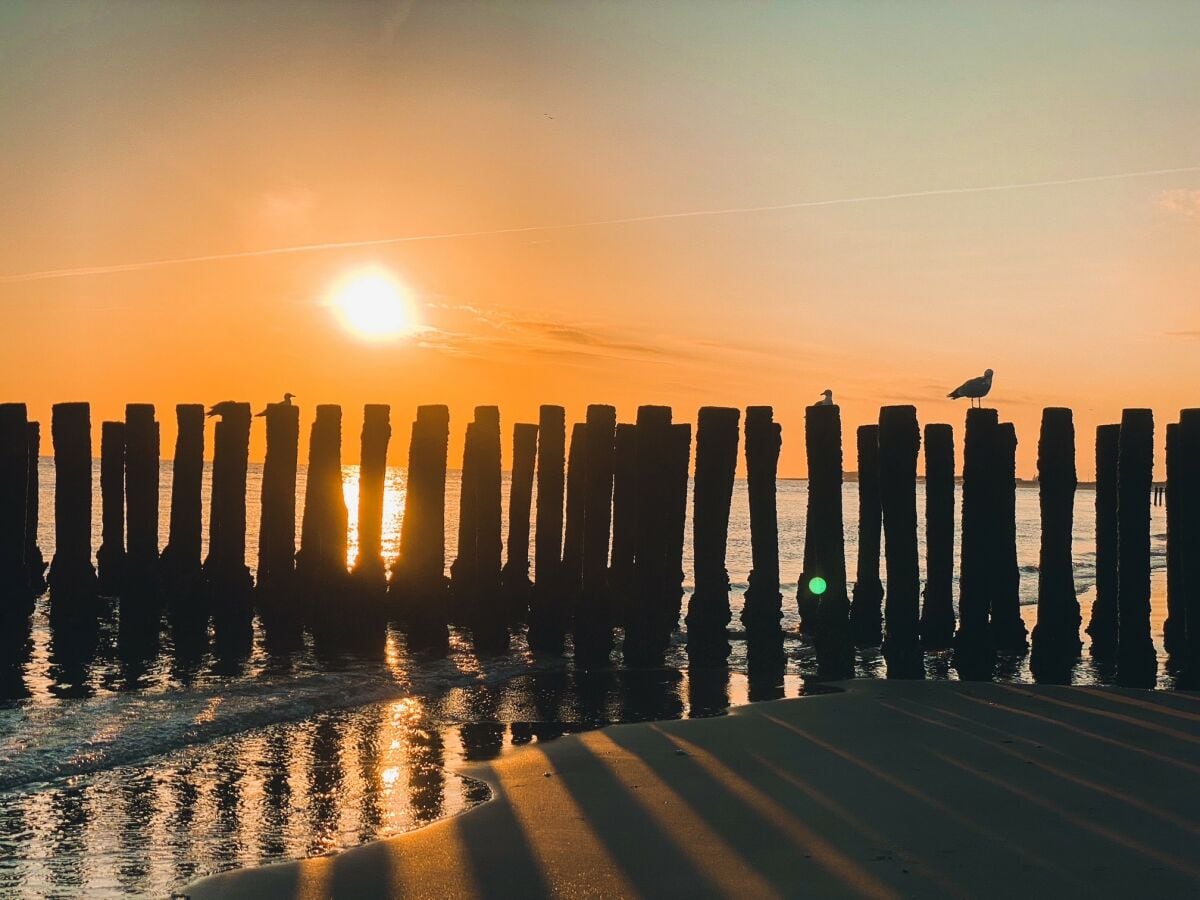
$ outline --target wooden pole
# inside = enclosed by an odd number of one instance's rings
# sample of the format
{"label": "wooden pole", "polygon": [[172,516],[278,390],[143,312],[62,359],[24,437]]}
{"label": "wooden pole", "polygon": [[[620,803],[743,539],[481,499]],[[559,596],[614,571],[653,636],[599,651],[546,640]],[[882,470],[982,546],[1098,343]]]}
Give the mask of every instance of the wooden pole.
{"label": "wooden pole", "polygon": [[619,627],[624,626],[635,588],[634,575],[637,541],[637,425],[630,423],[621,423],[616,426],[614,450],[613,531],[609,576],[609,584],[614,622]]}
{"label": "wooden pole", "polygon": [[296,526],[296,498],[300,409],[288,403],[269,403],[262,414],[266,425],[266,453],[262,472],[261,509],[257,571],[257,602],[265,627],[277,637],[283,628],[294,643],[299,637],[302,615],[295,602]]}
{"label": "wooden pole", "polygon": [[836,405],[812,405],[806,408],[806,450],[808,469],[808,498],[805,537],[804,569],[799,578],[797,598],[804,630],[806,622],[815,639],[819,678],[839,679],[852,677],[854,669],[854,648],[850,628],[842,507],[843,464],[840,408]]}
{"label": "wooden pole", "polygon": [[745,430],[745,445],[750,515],[752,562],[741,618],[749,637],[762,638],[771,641],[781,637],[782,597],[780,589],[776,479],[781,442],[781,426],[773,420],[773,408],[766,406],[751,406],[746,409]]}
{"label": "wooden pole", "polygon": [[473,618],[470,622],[476,648],[488,651],[501,651],[508,647],[509,634],[505,619],[501,589],[502,547],[502,519],[501,441],[499,409],[494,406],[480,406],[475,409],[475,434],[479,464],[476,484],[477,504],[477,530],[476,535],[477,577]]}
{"label": "wooden pole", "polygon": [[252,580],[246,564],[246,493],[251,409],[249,403],[231,403],[215,408],[213,414],[219,417],[215,428],[209,546],[204,568],[217,641],[223,652],[248,650],[251,637],[252,603]]}
{"label": "wooden pole", "polygon": [[955,666],[969,678],[990,677],[994,652],[990,627],[992,567],[990,561],[991,534],[997,526],[994,507],[995,493],[991,486],[997,461],[995,449],[998,415],[995,409],[977,408],[967,410],[964,447],[962,525],[958,630],[955,637]]}
{"label": "wooden pole", "polygon": [[[693,534],[694,588],[686,617],[688,655],[691,666],[724,666],[731,650],[727,631],[731,616],[729,597],[730,583],[726,562],[729,523],[740,436],[740,410],[734,408],[704,407],[699,410],[697,424],[695,482],[693,497]],[[621,432],[618,426],[618,460],[620,460]],[[618,544],[614,528],[614,556]]]}
{"label": "wooden pole", "polygon": [[1150,632],[1150,496],[1153,461],[1153,415],[1150,409],[1127,409],[1122,412],[1118,464],[1118,511],[1117,534],[1118,547],[1117,590],[1118,621],[1117,636],[1117,678],[1124,685],[1149,687],[1154,684],[1157,667],[1156,654]]}
{"label": "wooden pole", "polygon": [[390,408],[387,404],[367,404],[364,408],[364,418],[361,436],[361,445],[357,520],[358,552],[352,572],[360,584],[380,593],[386,590],[386,574],[382,554],[382,538],[385,484],[387,465],[387,453],[391,435]]}
{"label": "wooden pole", "polygon": [[301,528],[301,543],[296,558],[296,582],[303,590],[305,619],[326,634],[342,631],[345,625],[340,604],[332,602],[331,594],[347,588],[348,514],[343,492],[341,466],[341,407],[333,404],[317,405],[310,433],[308,465]]}
{"label": "wooden pole", "polygon": [[881,408],[879,424],[879,457],[887,581],[887,597],[885,609],[885,639],[882,650],[887,661],[889,678],[924,678],[923,656],[919,636],[919,609],[920,577],[917,542],[916,467],[920,444],[920,432],[914,406],[900,405]]}
{"label": "wooden pole", "polygon": [[46,575],[47,564],[43,557],[38,540],[40,504],[40,424],[36,422],[27,422],[28,451],[27,484],[26,488],[25,559],[30,595],[28,599],[28,609],[32,611],[34,598],[39,597],[47,590]]}
{"label": "wooden pole", "polygon": [[1116,654],[1118,617],[1117,593],[1118,545],[1117,541],[1118,477],[1120,424],[1110,424],[1097,427],[1096,446],[1096,493],[1095,497],[1096,523],[1096,594],[1087,631],[1091,639],[1091,651],[1094,656],[1108,657]]}
{"label": "wooden pole", "polygon": [[683,562],[686,527],[687,496],[691,454],[691,424],[682,423],[671,426],[666,472],[667,480],[666,512],[668,528],[665,534],[667,545],[665,555],[663,611],[666,617],[659,635],[664,653],[671,641],[671,636],[678,628],[682,608],[684,571]]}
{"label": "wooden pole", "polygon": [[924,434],[926,513],[926,542],[927,576],[921,620],[921,642],[925,649],[944,649],[953,646],[955,625],[953,602],[954,515],[955,503],[955,451],[952,425],[947,424],[928,424]]}
{"label": "wooden pole", "polygon": [[479,516],[478,511],[479,454],[477,449],[479,428],[474,421],[466,425],[460,483],[458,534],[456,556],[450,567],[450,583],[451,597],[450,620],[456,624],[465,624],[473,615],[473,606],[477,592],[478,574],[478,558],[477,541]]}
{"label": "wooden pole", "polygon": [[125,486],[127,514],[127,552],[125,580],[130,592],[142,598],[152,597],[156,594],[159,551],[160,430],[153,404],[127,404],[125,414]]}
{"label": "wooden pole", "polygon": [[1181,577],[1183,538],[1181,531],[1181,494],[1180,487],[1182,463],[1180,448],[1180,424],[1170,422],[1166,425],[1165,444],[1166,484],[1165,489],[1166,545],[1166,596],[1167,614],[1164,624],[1164,646],[1168,655],[1178,660],[1186,657],[1187,635],[1187,616],[1183,581]]}
{"label": "wooden pole", "polygon": [[530,564],[530,530],[533,486],[537,454],[538,436],[538,424],[516,423],[513,432],[513,458],[510,484],[509,507],[509,525],[506,562],[501,574],[508,624],[516,625],[525,621],[528,615],[532,585],[529,574]]}
{"label": "wooden pole", "polygon": [[100,473],[102,528],[101,544],[97,552],[97,576],[98,590],[103,596],[116,597],[121,594],[125,581],[126,557],[125,526],[125,474],[126,426],[124,422],[104,421],[101,428],[101,469]]}
{"label": "wooden pole", "polygon": [[572,427],[567,466],[566,486],[565,522],[562,558],[560,563],[561,583],[560,610],[564,631],[573,620],[582,587],[584,544],[584,527],[586,496],[586,477],[587,459],[586,454],[587,432],[585,423],[575,423]]}
{"label": "wooden pole", "polygon": [[616,412],[613,406],[594,404],[588,406],[584,435],[586,462],[583,496],[583,551],[580,601],[575,611],[574,630],[574,650],[577,664],[590,666],[606,664],[613,645],[612,623],[607,580],[612,512]]}
{"label": "wooden pole", "polygon": [[1200,686],[1200,409],[1183,409],[1180,414],[1178,430],[1178,529],[1179,579],[1182,592],[1181,604],[1184,620],[1184,642],[1182,671],[1178,686],[1193,690]]}
{"label": "wooden pole", "polygon": [[1043,412],[1038,448],[1039,499],[1042,525],[1039,564],[1037,623],[1033,631],[1031,666],[1039,680],[1066,681],[1071,667],[1079,658],[1082,645],[1079,635],[1081,619],[1073,573],[1072,545],[1073,537],[1073,510],[1077,481],[1075,458],[1075,436],[1072,411],[1064,408],[1047,408]]}
{"label": "wooden pole", "polygon": [[850,613],[851,628],[855,644],[858,648],[878,647],[882,643],[883,615],[882,606],[884,594],[880,574],[882,511],[879,489],[878,424],[859,426],[856,433],[858,468],[858,501],[859,523],[857,568]]}
{"label": "wooden pole", "polygon": [[562,653],[565,627],[561,611],[561,567],[563,551],[563,519],[565,447],[565,410],[560,406],[542,405],[539,412],[537,462],[537,511],[535,531],[535,581],[530,605],[528,637],[530,648],[537,652]]}
{"label": "wooden pole", "polygon": [[997,651],[1012,653],[1024,652],[1028,647],[1027,630],[1020,613],[1020,575],[1016,543],[1016,486],[1015,463],[1017,440],[1013,423],[1001,423],[996,431],[998,463],[994,471],[993,487],[996,492],[995,510],[997,514],[996,521],[995,565],[996,577],[990,581],[994,591],[991,603],[991,629],[993,645]]}
{"label": "wooden pole", "polygon": [[180,404],[176,406],[177,434],[173,459],[168,541],[160,557],[159,567],[168,616],[176,635],[176,644],[198,644],[206,635],[208,608],[202,565],[202,495],[205,409],[201,404]]}
{"label": "wooden pole", "polygon": [[92,486],[92,451],[90,411],[88,403],[61,403],[54,405],[52,412],[52,436],[55,459],[55,553],[50,569],[48,581],[51,592],[55,618],[88,621],[94,619],[97,584],[91,548]]}
{"label": "wooden pole", "polygon": [[622,654],[626,664],[639,666],[658,665],[664,644],[661,639],[662,623],[667,618],[661,608],[666,578],[669,489],[668,480],[672,413],[670,407],[643,405],[637,411],[635,438],[637,490],[634,583],[634,590],[626,608],[625,631]]}
{"label": "wooden pole", "polygon": [[27,611],[30,600],[28,571],[26,565],[26,514],[29,466],[36,465],[36,458],[30,459],[27,413],[23,403],[0,403],[0,617],[7,618],[14,613],[23,614]]}

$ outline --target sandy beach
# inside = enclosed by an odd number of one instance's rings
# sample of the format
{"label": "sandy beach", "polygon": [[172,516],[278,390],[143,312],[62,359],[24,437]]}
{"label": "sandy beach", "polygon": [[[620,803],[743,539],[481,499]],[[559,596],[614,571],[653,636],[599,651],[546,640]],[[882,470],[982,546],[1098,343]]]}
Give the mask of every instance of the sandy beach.
{"label": "sandy beach", "polygon": [[230,897],[843,896],[862,897],[1195,896],[1200,874],[1195,848],[1200,830],[1200,699],[1196,695],[1103,688],[860,680],[842,683],[838,693],[745,706],[722,718],[615,726],[523,749],[463,773],[491,784],[495,799],[475,809],[408,834],[334,855],[216,876],[184,889],[193,898]]}

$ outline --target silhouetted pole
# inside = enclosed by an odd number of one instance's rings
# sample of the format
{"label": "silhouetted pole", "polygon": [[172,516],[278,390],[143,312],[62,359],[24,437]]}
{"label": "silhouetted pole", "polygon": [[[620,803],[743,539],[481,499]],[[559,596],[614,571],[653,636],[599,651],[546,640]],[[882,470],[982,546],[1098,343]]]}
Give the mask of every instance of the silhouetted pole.
{"label": "silhouetted pole", "polygon": [[383,591],[386,587],[386,575],[382,554],[382,540],[384,497],[388,447],[391,435],[390,408],[387,404],[367,404],[364,408],[364,418],[361,436],[357,531],[358,537],[358,554],[352,571],[358,580],[374,590]]}
{"label": "silhouetted pole", "polygon": [[559,603],[562,610],[564,630],[573,619],[582,585],[584,545],[584,526],[586,501],[587,429],[585,423],[575,423],[572,427],[567,466],[566,484],[565,527],[560,572],[561,578]]}
{"label": "silhouetted pole", "polygon": [[[727,628],[732,616],[729,600],[730,584],[726,563],[729,522],[740,436],[740,410],[734,408],[704,407],[699,410],[697,424],[695,478],[693,497],[693,540],[694,590],[689,602],[686,620],[688,661],[694,666],[724,665],[730,653]],[[621,426],[617,426],[618,472],[621,459]],[[614,561],[617,547],[616,523],[614,520]]]}
{"label": "silhouetted pole", "polygon": [[121,594],[125,579],[126,548],[125,543],[125,480],[126,426],[123,422],[104,421],[101,427],[101,467],[100,474],[102,531],[101,544],[97,552],[97,575],[98,591],[104,596],[115,597]]}
{"label": "silhouetted pole", "polygon": [[278,601],[288,602],[291,598],[286,596],[294,586],[296,543],[296,493],[298,462],[299,408],[290,404],[270,403],[265,410],[266,450],[262,476],[257,585],[260,594],[271,595],[263,598],[266,602],[264,607],[281,616],[295,618],[296,611],[284,609]]}
{"label": "silhouetted pole", "polygon": [[153,596],[156,582],[159,548],[160,429],[153,404],[127,404],[125,415],[125,484],[127,515],[127,551],[125,581],[132,592],[145,596]]}
{"label": "silhouetted pole", "polygon": [[48,579],[54,605],[55,615],[91,617],[95,611],[90,601],[97,595],[96,573],[92,563],[91,538],[92,499],[92,448],[89,404],[85,403],[61,403],[54,405],[52,413],[52,437],[55,459],[55,552]]}
{"label": "silhouetted pole", "polygon": [[305,494],[301,528],[301,543],[296,559],[296,581],[307,594],[307,611],[313,622],[322,625],[348,624],[339,619],[345,612],[331,593],[345,587],[348,515],[342,485],[341,462],[341,407],[333,404],[317,405],[311,429]]}
{"label": "silhouetted pole", "polygon": [[1015,464],[1017,440],[1013,423],[1000,423],[996,432],[997,465],[994,474],[993,487],[996,493],[995,508],[997,515],[995,522],[996,541],[994,547],[996,576],[992,581],[994,591],[991,603],[991,631],[993,645],[998,652],[1022,652],[1028,647],[1027,630],[1020,613],[1020,575],[1016,543],[1016,485]]}
{"label": "silhouetted pole", "polygon": [[669,644],[671,635],[678,629],[682,606],[684,573],[683,563],[686,523],[688,479],[691,461],[691,444],[692,428],[689,423],[672,424],[667,461],[667,542],[663,609],[666,615],[663,633],[664,651]]}
{"label": "silhouetted pole", "polygon": [[0,403],[0,617],[8,617],[14,614],[24,614],[29,604],[29,581],[25,558],[27,544],[26,537],[26,511],[29,465],[36,465],[36,459],[30,459],[26,405],[19,403]]}
{"label": "silhouetted pole", "polygon": [[251,596],[252,580],[246,564],[246,494],[251,407],[247,402],[226,406],[215,426],[209,542],[209,553],[203,565],[218,643],[228,648],[244,648],[249,641],[252,612]]}
{"label": "silhouetted pole", "polygon": [[857,430],[858,492],[859,532],[856,580],[850,611],[850,623],[855,646],[863,648],[880,646],[883,639],[883,586],[880,577],[882,511],[879,488],[878,439],[878,424],[862,425]]}
{"label": "silhouetted pole", "polygon": [[575,612],[574,635],[574,650],[577,663],[587,666],[605,664],[613,647],[612,625],[607,581],[611,525],[616,417],[615,407],[593,403],[588,406],[585,435],[587,460],[584,493],[583,557],[580,601]]}
{"label": "silhouetted pole", "polygon": [[883,513],[887,591],[885,610],[885,640],[882,649],[888,664],[888,677],[919,678],[924,676],[923,657],[919,636],[920,575],[917,543],[916,466],[920,445],[920,435],[915,406],[885,406],[880,411],[879,432],[879,454],[881,501]]}
{"label": "silhouetted pole", "polygon": [[636,424],[620,423],[616,426],[614,457],[614,471],[612,544],[609,575],[609,584],[614,624],[618,626],[624,625],[634,589],[634,574],[637,540],[637,437]]}
{"label": "silhouetted pole", "polygon": [[815,638],[819,677],[833,679],[852,677],[854,669],[854,646],[850,626],[845,555],[842,497],[843,475],[842,430],[840,409],[837,405],[812,405],[806,408],[806,448],[808,471],[808,501],[805,540],[804,570],[799,579],[798,599],[802,612],[807,607],[815,621]]}
{"label": "silhouetted pole", "polygon": [[920,624],[922,646],[927,649],[942,649],[951,647],[954,641],[955,619],[953,596],[955,479],[955,460],[953,428],[950,424],[927,424],[924,433],[926,516],[926,542],[927,576]]}
{"label": "silhouetted pole", "polygon": [[1153,461],[1153,417],[1150,409],[1125,409],[1122,414],[1119,448],[1118,477],[1118,572],[1117,595],[1118,617],[1117,644],[1118,679],[1126,685],[1153,686],[1156,670],[1156,655],[1150,631],[1150,496]]}
{"label": "silhouetted pole", "polygon": [[406,630],[410,649],[445,650],[447,645],[448,585],[445,575],[445,502],[449,423],[449,409],[443,405],[419,406],[412,428],[399,556],[394,566],[390,590],[399,596],[399,617]]}
{"label": "silhouetted pole", "polygon": [[672,442],[671,408],[665,406],[643,405],[638,408],[635,429],[636,485],[637,490],[633,588],[625,609],[625,631],[622,654],[627,665],[647,666],[660,664],[669,637],[664,640],[662,633],[669,614],[664,608],[670,517],[670,461]]}
{"label": "silhouetted pole", "polygon": [[1038,471],[1041,520],[1041,543],[1039,565],[1037,622],[1032,635],[1032,666],[1036,676],[1053,680],[1065,680],[1070,668],[1079,658],[1082,645],[1079,634],[1081,619],[1073,575],[1072,547],[1073,508],[1077,482],[1075,459],[1075,436],[1072,411],[1065,408],[1047,408],[1043,412],[1038,448]]}
{"label": "silhouetted pole", "polygon": [[539,652],[562,653],[565,625],[560,590],[563,541],[564,470],[565,460],[565,410],[560,406],[542,405],[539,412],[537,461],[537,510],[535,530],[535,577],[529,614],[528,638],[531,649]]}
{"label": "silhouetted pole", "polygon": [[1117,588],[1118,546],[1117,541],[1118,473],[1120,424],[1098,425],[1096,436],[1096,488],[1095,492],[1096,546],[1096,588],[1090,621],[1086,629],[1091,639],[1092,655],[1109,656],[1116,654],[1118,613],[1117,606]]}
{"label": "silhouetted pole", "polygon": [[995,409],[976,408],[967,410],[964,446],[961,558],[959,588],[959,619],[955,642],[955,666],[971,673],[971,677],[986,677],[991,671],[993,648],[990,625],[993,569],[990,561],[998,515],[995,509],[996,491],[992,488],[998,463],[996,450],[999,415]]}
{"label": "silhouetted pole", "polygon": [[189,616],[195,621],[207,617],[207,609],[202,607],[201,598],[197,593],[202,577],[201,559],[202,545],[202,494],[205,409],[201,404],[180,404],[176,406],[177,432],[172,468],[172,485],[168,542],[161,555],[159,570],[162,575],[168,610],[173,617],[180,614]]}
{"label": "silhouetted pole", "polygon": [[458,534],[456,556],[450,567],[450,584],[451,596],[450,621],[459,624],[466,623],[472,617],[478,579],[478,553],[477,549],[479,464],[477,446],[479,429],[474,421],[466,425],[460,483]]}
{"label": "silhouetted pole", "polygon": [[741,618],[749,637],[773,638],[781,634],[782,600],[780,589],[776,479],[781,444],[781,426],[773,420],[773,409],[767,406],[751,406],[746,409],[745,430],[745,448],[750,516],[752,563]]}
{"label": "silhouetted pole", "polygon": [[1180,686],[1193,690],[1200,686],[1200,409],[1183,409],[1180,414],[1178,430],[1178,550],[1180,563],[1179,578],[1183,594],[1181,604],[1185,625],[1184,629],[1186,644]]}
{"label": "silhouetted pole", "polygon": [[530,528],[533,484],[537,454],[538,428],[536,424],[516,423],[513,432],[513,451],[509,500],[508,535],[505,565],[501,574],[507,621],[511,626],[525,621],[528,613],[532,583],[529,576],[530,560]]}
{"label": "silhouetted pole", "polygon": [[501,591],[502,546],[502,513],[501,440],[499,408],[494,406],[480,406],[475,409],[475,433],[478,458],[476,551],[478,560],[474,616],[470,623],[476,648],[491,651],[500,651],[508,646],[509,636]]}
{"label": "silhouetted pole", "polygon": [[40,549],[38,537],[40,504],[40,424],[36,422],[27,422],[27,446],[28,450],[27,483],[25,497],[25,562],[30,593],[27,606],[32,610],[34,598],[41,596],[46,590],[46,570],[47,566]]}
{"label": "silhouetted pole", "polygon": [[1183,537],[1181,531],[1180,489],[1182,462],[1180,451],[1180,427],[1178,423],[1168,423],[1165,430],[1165,454],[1166,474],[1165,497],[1166,537],[1166,596],[1167,614],[1164,624],[1164,646],[1168,655],[1174,657],[1186,656],[1187,636],[1187,619],[1184,584],[1181,577]]}

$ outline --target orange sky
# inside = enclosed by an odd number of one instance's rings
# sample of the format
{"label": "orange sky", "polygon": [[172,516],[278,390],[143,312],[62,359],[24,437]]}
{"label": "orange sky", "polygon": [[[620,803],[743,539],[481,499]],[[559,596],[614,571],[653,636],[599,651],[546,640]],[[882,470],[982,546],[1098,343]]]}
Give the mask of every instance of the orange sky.
{"label": "orange sky", "polygon": [[[1061,404],[1076,409],[1081,477],[1092,477],[1092,429],[1129,405],[1153,405],[1160,429],[1183,406],[1200,404],[1200,170],[1082,182],[1078,178],[1200,166],[1200,55],[1194,52],[1200,9],[1175,4],[913,5],[720,4],[182,3],[166,4],[6,4],[0,12],[0,146],[0,386],[45,421],[52,401],[90,399],[96,428],[132,400],[158,403],[170,456],[174,402],[246,399],[257,405],[292,390],[303,407],[338,401],[347,409],[344,459],[355,463],[363,402],[393,404],[392,463],[403,463],[414,405],[439,401],[452,406],[452,466],[472,405],[499,403],[505,423],[535,420],[538,403],[563,403],[574,421],[589,401],[615,403],[628,421],[638,403],[669,403],[684,422],[703,404],[772,403],[785,430],[781,474],[804,474],[803,407],[829,386],[842,404],[847,439],[885,403],[916,402],[922,422],[962,422],[965,406],[940,399],[952,386],[990,366],[997,372],[992,401],[1019,428],[1019,474],[1033,475],[1040,407]],[[341,328],[324,303],[333,282],[362,265],[383,265],[409,286],[423,331],[395,342],[367,342]],[[42,273],[308,245],[620,221],[33,278]],[[769,206],[928,192],[927,196],[761,210]],[[940,191],[1050,181],[1071,183],[958,193]],[[660,219],[671,213],[744,210]]]}

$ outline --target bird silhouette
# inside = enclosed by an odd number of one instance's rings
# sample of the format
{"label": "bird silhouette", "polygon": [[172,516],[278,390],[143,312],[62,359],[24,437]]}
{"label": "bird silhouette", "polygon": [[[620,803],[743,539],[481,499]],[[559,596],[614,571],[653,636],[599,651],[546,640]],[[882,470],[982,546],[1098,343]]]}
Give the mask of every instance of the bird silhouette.
{"label": "bird silhouette", "polygon": [[254,415],[257,417],[262,417],[266,416],[271,406],[279,405],[280,406],[292,406],[292,400],[297,396],[287,391],[283,396],[283,400],[276,404],[270,404],[262,410]]}
{"label": "bird silhouette", "polygon": [[947,395],[949,399],[968,398],[973,406],[990,392],[993,376],[993,370],[987,369],[982,376],[970,379]]}
{"label": "bird silhouette", "polygon": [[213,405],[207,412],[207,417],[224,416],[234,411],[239,405],[236,401],[226,400]]}
{"label": "bird silhouette", "polygon": [[832,390],[827,389],[822,392],[821,397],[822,399],[815,405],[824,406],[830,406],[834,405],[833,394]]}

